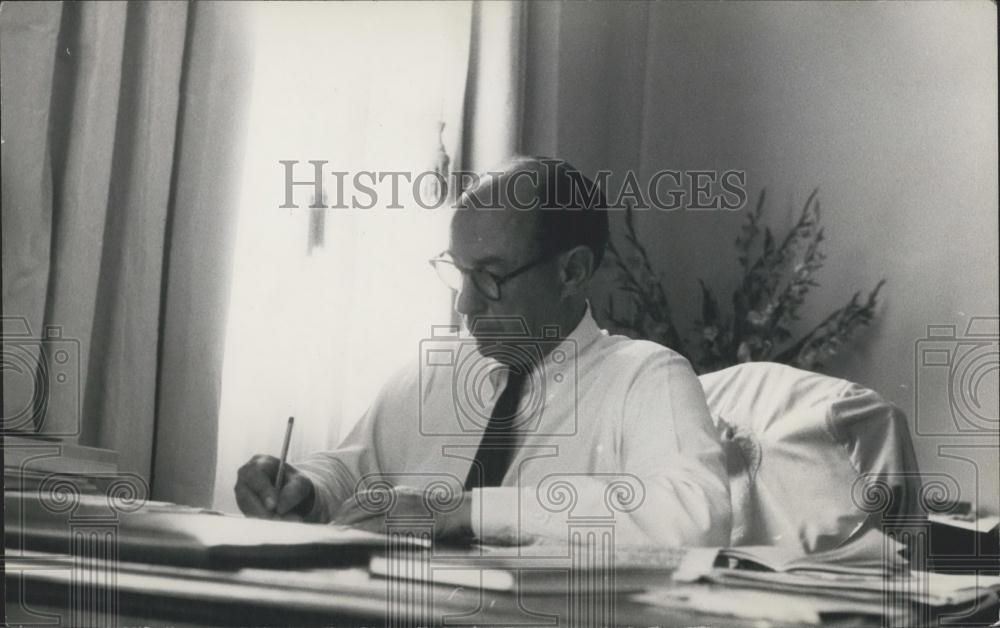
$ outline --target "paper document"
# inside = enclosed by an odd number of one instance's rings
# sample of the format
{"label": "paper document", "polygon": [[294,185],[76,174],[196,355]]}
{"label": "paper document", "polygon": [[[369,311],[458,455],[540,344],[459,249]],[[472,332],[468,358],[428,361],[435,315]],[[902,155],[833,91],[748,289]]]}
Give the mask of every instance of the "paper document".
{"label": "paper document", "polygon": [[[87,533],[86,522],[79,514],[98,506],[97,501],[105,498],[85,498],[77,509],[60,511],[29,496],[15,499],[5,495],[5,546],[10,550],[33,550],[61,554],[86,552],[98,555],[103,545],[113,544],[118,558],[125,561],[223,568],[236,568],[250,566],[293,569],[301,567],[364,564],[374,551],[386,548],[390,538],[383,535],[341,526],[287,522],[211,514],[195,509],[160,503],[135,513],[120,513],[113,525],[106,526],[99,534]],[[409,537],[404,539],[392,538],[393,546],[429,547],[430,541]]]}
{"label": "paper document", "polygon": [[807,555],[788,548],[776,546],[749,546],[720,549],[721,556],[763,567],[773,571],[789,572],[798,571],[813,571],[865,575],[875,575],[904,572],[909,563],[899,554],[904,545],[873,529],[858,538],[839,547],[826,551]]}

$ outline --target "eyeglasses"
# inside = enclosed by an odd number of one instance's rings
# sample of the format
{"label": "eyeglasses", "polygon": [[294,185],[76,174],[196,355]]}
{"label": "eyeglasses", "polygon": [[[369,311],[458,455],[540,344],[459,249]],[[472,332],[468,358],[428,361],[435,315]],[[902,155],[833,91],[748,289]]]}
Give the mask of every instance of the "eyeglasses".
{"label": "eyeglasses", "polygon": [[501,297],[501,287],[514,278],[550,259],[553,255],[544,255],[503,275],[498,275],[484,269],[467,269],[459,267],[449,253],[444,252],[429,261],[443,283],[454,291],[459,292],[463,289],[464,277],[468,276],[476,290],[487,299],[497,302]]}

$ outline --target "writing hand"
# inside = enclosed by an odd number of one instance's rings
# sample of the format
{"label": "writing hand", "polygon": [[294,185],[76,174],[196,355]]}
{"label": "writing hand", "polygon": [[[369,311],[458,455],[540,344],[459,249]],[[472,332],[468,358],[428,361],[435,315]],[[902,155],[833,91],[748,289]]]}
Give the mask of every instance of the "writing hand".
{"label": "writing hand", "polygon": [[283,484],[278,491],[274,485],[280,460],[270,455],[256,455],[239,469],[234,490],[238,506],[243,513],[250,517],[299,521],[311,511],[315,497],[315,490],[310,480],[291,465],[286,462]]}

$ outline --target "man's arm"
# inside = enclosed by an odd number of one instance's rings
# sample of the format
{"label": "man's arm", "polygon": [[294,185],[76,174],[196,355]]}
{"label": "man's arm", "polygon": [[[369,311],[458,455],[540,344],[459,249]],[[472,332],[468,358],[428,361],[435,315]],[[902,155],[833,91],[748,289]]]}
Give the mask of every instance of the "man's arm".
{"label": "man's arm", "polygon": [[314,491],[312,507],[303,515],[306,521],[324,523],[331,522],[343,503],[353,497],[361,479],[380,474],[375,445],[375,418],[382,403],[380,398],[354,427],[341,444],[335,450],[316,452],[294,463],[294,468],[310,481]]}
{"label": "man's arm", "polygon": [[[474,491],[471,516],[473,529],[480,538],[527,542],[538,537],[566,540],[570,516],[608,516],[613,509],[616,543],[670,546],[719,546],[728,544],[731,524],[731,507],[723,454],[699,381],[687,361],[673,352],[656,351],[640,364],[623,405],[618,456],[620,476],[574,475],[544,486],[488,488]],[[559,489],[572,492],[575,503],[570,510],[563,510]],[[616,498],[624,499],[621,508],[614,508]]]}
{"label": "man's arm", "polygon": [[244,514],[254,517],[290,519],[324,523],[330,522],[342,503],[352,497],[361,478],[379,474],[376,436],[377,418],[385,402],[386,391],[392,387],[388,384],[379,394],[375,402],[336,449],[314,453],[286,466],[286,479],[280,491],[273,488],[279,460],[271,456],[257,455],[240,468],[235,489],[238,504]]}

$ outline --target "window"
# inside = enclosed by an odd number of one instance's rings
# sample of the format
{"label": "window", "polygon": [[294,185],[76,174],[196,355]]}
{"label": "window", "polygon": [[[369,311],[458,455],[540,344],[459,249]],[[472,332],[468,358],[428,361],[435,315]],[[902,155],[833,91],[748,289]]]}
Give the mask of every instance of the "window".
{"label": "window", "polygon": [[[461,105],[468,59],[470,4],[448,3],[262,3],[255,6],[253,85],[222,387],[215,506],[237,511],[232,492],[237,468],[255,453],[278,453],[288,415],[297,417],[289,458],[337,444],[361,415],[389,374],[412,354],[432,324],[450,323],[450,298],[425,261],[447,245],[448,202],[439,209],[424,209],[414,203],[411,184],[397,178],[398,208],[391,208],[392,176],[376,185],[377,203],[366,210],[369,198],[352,187],[352,177],[360,171],[417,173],[442,166],[442,150],[454,156],[460,140]],[[285,172],[280,160],[292,161],[295,181],[313,180],[312,160],[323,160],[325,204],[335,205],[341,192],[347,208],[309,209],[315,200],[314,186],[294,185],[294,208],[285,208]]]}

